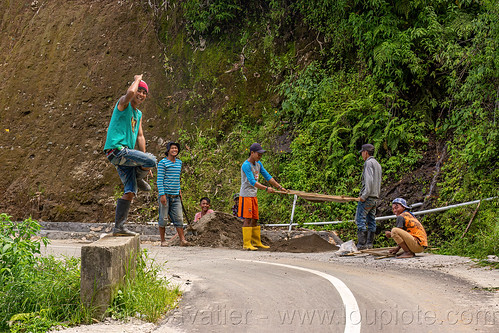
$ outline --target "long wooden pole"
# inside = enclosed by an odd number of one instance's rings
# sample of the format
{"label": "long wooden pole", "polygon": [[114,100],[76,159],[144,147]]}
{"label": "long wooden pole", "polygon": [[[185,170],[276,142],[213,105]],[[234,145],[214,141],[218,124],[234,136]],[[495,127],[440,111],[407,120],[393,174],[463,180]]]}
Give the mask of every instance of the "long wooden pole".
{"label": "long wooden pole", "polygon": [[331,201],[340,202],[359,201],[359,197],[355,197],[343,196],[344,195],[338,196],[328,195],[315,193],[311,193],[300,191],[292,190],[282,191],[276,190],[275,193],[293,195],[297,195],[303,198],[304,199],[314,201],[314,200],[319,201]]}

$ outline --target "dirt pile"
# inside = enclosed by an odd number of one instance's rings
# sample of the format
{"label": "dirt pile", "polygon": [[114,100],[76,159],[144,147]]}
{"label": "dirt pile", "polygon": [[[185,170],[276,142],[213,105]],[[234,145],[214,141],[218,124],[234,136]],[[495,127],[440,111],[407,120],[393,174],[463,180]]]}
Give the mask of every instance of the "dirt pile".
{"label": "dirt pile", "polygon": [[242,220],[228,214],[220,212],[215,212],[206,215],[196,222],[192,224],[193,234],[187,236],[188,241],[198,246],[207,247],[225,247],[233,249],[238,249],[242,247]]}
{"label": "dirt pile", "polygon": [[[197,222],[192,224],[192,234],[188,232],[187,240],[196,246],[207,247],[223,247],[233,249],[242,249],[242,220],[228,214],[220,212],[215,212],[206,215]],[[309,253],[332,251],[337,250],[338,247],[330,243],[318,234],[308,231],[303,235],[299,234],[288,240],[285,231],[280,231],[280,238],[276,240],[276,231],[272,231],[272,237],[273,241],[265,235],[265,229],[262,233],[262,242],[270,246],[269,250],[258,249],[262,251],[282,252]]]}
{"label": "dirt pile", "polygon": [[270,249],[271,252],[281,252],[304,253],[314,253],[321,252],[334,251],[338,249],[337,246],[330,243],[317,234],[315,233],[308,235],[300,236],[286,240],[280,240],[271,244],[273,245]]}

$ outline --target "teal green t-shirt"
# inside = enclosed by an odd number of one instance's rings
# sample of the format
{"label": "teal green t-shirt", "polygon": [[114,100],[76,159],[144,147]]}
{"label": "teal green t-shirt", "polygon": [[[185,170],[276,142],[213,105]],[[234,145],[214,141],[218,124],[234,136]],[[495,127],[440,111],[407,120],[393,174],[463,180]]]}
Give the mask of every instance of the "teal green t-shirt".
{"label": "teal green t-shirt", "polygon": [[119,112],[118,103],[116,103],[113,112],[108,129],[104,150],[126,147],[134,149],[138,133],[139,126],[142,114],[140,110],[133,109],[130,102],[125,110]]}

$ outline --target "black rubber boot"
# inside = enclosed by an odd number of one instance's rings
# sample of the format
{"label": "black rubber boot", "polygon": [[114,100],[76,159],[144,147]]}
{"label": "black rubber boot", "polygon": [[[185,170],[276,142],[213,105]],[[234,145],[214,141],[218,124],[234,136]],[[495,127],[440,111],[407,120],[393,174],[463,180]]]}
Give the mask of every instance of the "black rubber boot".
{"label": "black rubber boot", "polygon": [[146,178],[149,173],[149,170],[144,170],[140,167],[136,167],[136,178],[138,190],[139,189],[143,191],[151,191],[151,188],[150,185],[143,179]]}
{"label": "black rubber boot", "polygon": [[113,236],[135,236],[138,234],[131,231],[124,227],[125,222],[126,222],[131,202],[132,201],[125,200],[120,198],[117,202],[115,217],[115,226],[113,230]]}
{"label": "black rubber boot", "polygon": [[373,244],[374,240],[375,232],[369,231],[367,232],[366,249],[371,249],[373,248]]}
{"label": "black rubber boot", "polygon": [[357,248],[358,250],[362,250],[366,249],[367,235],[367,230],[365,231],[358,230],[357,232],[358,240]]}

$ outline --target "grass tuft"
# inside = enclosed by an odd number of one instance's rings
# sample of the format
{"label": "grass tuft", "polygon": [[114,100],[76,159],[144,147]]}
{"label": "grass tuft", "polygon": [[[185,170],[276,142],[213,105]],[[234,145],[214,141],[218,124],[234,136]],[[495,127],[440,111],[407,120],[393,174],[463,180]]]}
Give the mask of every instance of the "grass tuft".
{"label": "grass tuft", "polygon": [[171,287],[169,282],[166,278],[159,275],[161,267],[148,257],[147,251],[143,250],[142,255],[138,257],[137,270],[136,274],[134,278],[126,277],[124,285],[119,291],[110,308],[110,312],[113,318],[120,319],[125,319],[131,317],[135,317],[146,321],[156,323],[168,311],[174,308],[181,293],[178,286]]}

